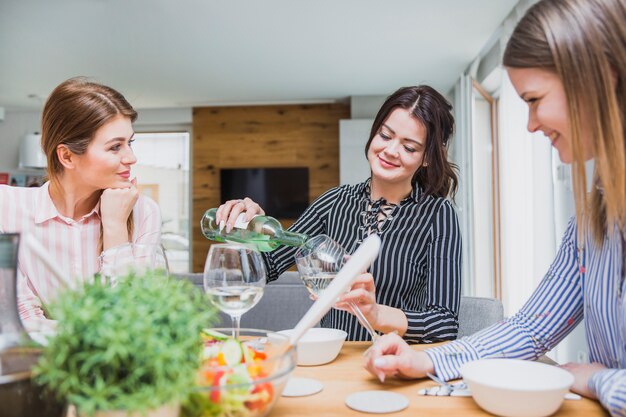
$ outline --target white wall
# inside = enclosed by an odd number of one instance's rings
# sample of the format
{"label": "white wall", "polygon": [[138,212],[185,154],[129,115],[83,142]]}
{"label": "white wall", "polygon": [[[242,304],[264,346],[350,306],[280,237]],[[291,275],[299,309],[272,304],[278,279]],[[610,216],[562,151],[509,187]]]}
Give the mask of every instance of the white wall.
{"label": "white wall", "polygon": [[0,171],[16,170],[18,166],[19,150],[19,146],[21,138],[28,133],[40,132],[41,111],[16,111],[6,110],[4,121],[0,121]]}
{"label": "white wall", "polygon": [[354,96],[350,97],[350,101],[351,119],[340,120],[339,162],[340,172],[340,184],[355,184],[366,180],[370,175],[370,167],[365,155],[365,146],[367,142],[375,116],[387,97],[387,96],[370,95],[368,96]]}
{"label": "white wall", "polygon": [[339,165],[340,171],[340,184],[355,184],[365,181],[370,175],[370,167],[364,151],[369,135],[373,121],[372,119],[346,119],[340,121]]}
{"label": "white wall", "polygon": [[[350,99],[350,104],[351,118],[354,119],[375,119],[374,118],[387,97],[383,95],[370,95],[366,96],[352,96]],[[394,92],[389,91],[389,95]]]}

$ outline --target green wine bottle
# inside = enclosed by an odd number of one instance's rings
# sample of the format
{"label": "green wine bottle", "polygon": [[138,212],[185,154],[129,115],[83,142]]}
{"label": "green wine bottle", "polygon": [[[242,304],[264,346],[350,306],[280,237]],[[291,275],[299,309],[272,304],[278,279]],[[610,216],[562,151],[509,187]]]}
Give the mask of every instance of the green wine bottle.
{"label": "green wine bottle", "polygon": [[248,222],[245,221],[245,214],[241,213],[230,232],[227,234],[225,228],[221,230],[215,220],[217,208],[211,208],[205,212],[201,220],[201,229],[203,234],[207,239],[222,242],[228,241],[252,245],[262,252],[269,252],[281,245],[298,247],[303,245],[308,239],[307,235],[287,231],[283,229],[279,221],[272,217],[259,215]]}

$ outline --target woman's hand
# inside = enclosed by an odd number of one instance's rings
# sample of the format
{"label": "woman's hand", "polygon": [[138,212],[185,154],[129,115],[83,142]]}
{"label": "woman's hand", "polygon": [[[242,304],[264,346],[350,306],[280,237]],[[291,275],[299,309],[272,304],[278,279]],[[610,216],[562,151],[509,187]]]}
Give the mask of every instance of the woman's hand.
{"label": "woman's hand", "polygon": [[129,242],[130,236],[128,236],[127,221],[136,203],[139,196],[139,192],[136,186],[136,179],[132,179],[126,188],[119,188],[105,189],[100,198],[100,213],[103,229],[103,250]]}
{"label": "woman's hand", "polygon": [[250,221],[255,215],[264,215],[265,213],[263,209],[255,202],[247,197],[243,199],[230,200],[218,207],[215,220],[218,225],[219,223],[220,229],[226,226],[226,233],[230,232],[234,226],[239,215],[243,212],[246,216],[246,221]]}
{"label": "woman's hand", "polygon": [[370,348],[365,357],[365,368],[383,383],[387,376],[395,376],[401,378],[409,379],[425,377],[427,373],[434,373],[434,365],[426,353],[412,350],[409,346],[401,337],[394,333],[390,333],[379,338],[374,345]]}
{"label": "woman's hand", "polygon": [[379,328],[379,306],[376,301],[376,290],[374,280],[371,273],[363,273],[356,278],[353,283],[349,292],[340,297],[339,301],[335,306],[335,308],[347,311],[354,314],[348,303],[353,302],[362,312],[375,329]]}
{"label": "woman's hand", "polygon": [[374,280],[372,274],[368,273],[363,273],[355,279],[349,292],[340,297],[339,301],[334,307],[355,314],[348,302],[353,302],[361,311],[367,320],[372,326],[376,330],[383,333],[396,332],[403,336],[406,332],[408,327],[408,320],[405,313],[400,309],[384,305],[378,304],[376,300],[376,290]]}
{"label": "woman's hand", "polygon": [[589,380],[596,372],[607,369],[603,364],[593,362],[595,363],[587,363],[583,364],[577,363],[569,363],[559,366],[568,371],[574,375],[575,379],[573,386],[569,389],[573,392],[592,399],[597,399],[596,395],[593,394],[589,387]]}

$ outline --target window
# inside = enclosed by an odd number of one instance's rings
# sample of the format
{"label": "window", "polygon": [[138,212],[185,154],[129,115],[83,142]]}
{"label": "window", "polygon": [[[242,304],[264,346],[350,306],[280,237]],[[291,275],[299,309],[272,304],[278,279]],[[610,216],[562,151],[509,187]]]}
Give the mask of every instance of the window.
{"label": "window", "polygon": [[162,219],[162,242],[169,262],[170,272],[181,273],[189,271],[190,228],[189,223],[190,214],[189,205],[189,180],[190,176],[189,167],[189,132],[178,132],[176,133],[136,133],[133,146],[137,161],[136,165],[132,168],[133,175],[137,178],[138,187],[141,193],[153,199],[160,207]]}

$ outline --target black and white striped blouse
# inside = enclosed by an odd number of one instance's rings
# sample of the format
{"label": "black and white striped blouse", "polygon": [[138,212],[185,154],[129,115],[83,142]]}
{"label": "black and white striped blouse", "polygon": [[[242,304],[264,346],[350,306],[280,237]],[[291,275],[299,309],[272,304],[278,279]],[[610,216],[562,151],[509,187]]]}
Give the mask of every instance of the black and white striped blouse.
{"label": "black and white striped blouse", "polygon": [[[377,303],[402,309],[408,318],[408,329],[404,337],[410,343],[429,343],[456,338],[458,327],[458,316],[461,288],[461,237],[457,216],[450,202],[446,199],[424,195],[419,187],[397,205],[393,205],[384,222],[377,225],[382,242],[380,255],[369,270],[375,279]],[[371,229],[367,224],[381,204],[370,201],[369,180],[356,185],[344,185],[331,189],[314,201],[289,230],[311,236],[326,234],[343,246],[348,253],[353,253]],[[348,333],[348,340],[370,340],[367,332],[353,315],[344,311],[333,309],[322,320],[322,326],[343,329]],[[283,246],[264,255],[268,269],[268,281],[277,279],[279,275],[293,265],[296,248]]]}

